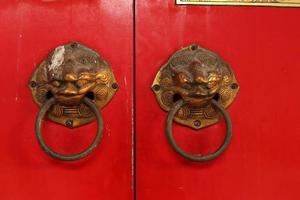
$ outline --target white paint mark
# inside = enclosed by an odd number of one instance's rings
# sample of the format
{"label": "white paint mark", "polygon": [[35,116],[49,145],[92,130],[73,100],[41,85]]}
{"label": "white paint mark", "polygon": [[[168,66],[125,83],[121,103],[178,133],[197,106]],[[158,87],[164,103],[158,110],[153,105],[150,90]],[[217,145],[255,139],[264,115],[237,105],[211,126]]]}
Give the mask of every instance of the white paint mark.
{"label": "white paint mark", "polygon": [[127,86],[127,80],[125,75],[124,79],[125,89]]}
{"label": "white paint mark", "polygon": [[59,66],[63,63],[64,59],[65,48],[64,46],[60,46],[56,48],[53,55],[52,54],[51,62],[51,66],[50,64],[48,70],[51,71],[55,71],[53,72],[57,71],[58,66]]}
{"label": "white paint mark", "polygon": [[106,128],[107,134],[109,138],[111,135],[111,130],[108,128]]}

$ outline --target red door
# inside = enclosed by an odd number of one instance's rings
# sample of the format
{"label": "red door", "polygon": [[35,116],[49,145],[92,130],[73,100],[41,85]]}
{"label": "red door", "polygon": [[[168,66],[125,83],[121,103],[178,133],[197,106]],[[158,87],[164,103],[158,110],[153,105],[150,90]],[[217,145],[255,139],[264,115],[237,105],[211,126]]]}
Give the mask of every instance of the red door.
{"label": "red door", "polygon": [[[284,200],[295,200],[300,198],[299,188],[300,146],[300,122],[298,117],[300,110],[299,103],[298,82],[300,70],[299,50],[300,42],[300,10],[295,8],[249,7],[225,6],[176,6],[173,0],[158,1],[138,0],[136,4],[136,135],[136,182],[137,199],[145,200],[160,199],[185,200]],[[165,122],[167,113],[160,108],[152,91],[151,86],[157,72],[176,50],[194,43],[216,52],[220,57],[231,65],[241,90],[228,110],[231,117],[233,128],[233,137],[227,150],[217,159],[203,163],[195,163],[184,159],[173,150],[169,144],[165,132]],[[224,136],[225,129],[223,121],[215,125],[196,131],[183,126],[173,125],[174,136],[179,146],[189,153],[206,153],[215,150],[220,144]]]}
{"label": "red door", "polygon": [[[3,92],[0,98],[1,122],[0,134],[2,143],[0,147],[0,200],[7,200],[41,200],[60,200],[67,199],[78,200],[87,199],[91,200],[102,199],[116,200],[120,199],[129,200],[133,198],[131,161],[132,141],[132,76],[133,72],[132,9],[131,2],[124,0],[103,1],[97,0],[85,1],[79,0],[67,1],[45,0],[41,1],[29,0],[12,1],[8,0],[0,2],[0,57],[2,61],[0,77]],[[104,123],[103,137],[97,149],[89,156],[81,161],[71,162],[58,161],[46,155],[41,149],[36,140],[34,128],[35,118],[40,108],[34,103],[28,84],[31,75],[41,61],[48,56],[48,53],[58,46],[73,41],[77,41],[97,51],[111,66],[119,86],[118,90],[108,105],[101,109]],[[53,122],[45,121],[43,125],[43,134],[49,146],[62,153],[73,153],[84,149],[92,140],[96,132],[96,122],[79,128],[69,129]]]}
{"label": "red door", "polygon": [[[135,28],[133,21],[133,2],[129,1],[74,0],[70,1],[43,0],[13,1],[6,0],[0,2],[0,57],[2,61],[0,80],[3,92],[0,99],[1,116],[0,175],[0,199],[6,200],[21,199],[43,199],[48,200],[79,199],[110,199],[133,199],[150,200],[155,199],[192,200],[196,199],[219,200],[294,200],[299,199],[299,160],[300,124],[298,118],[300,97],[297,91],[298,87],[300,32],[299,26],[300,14],[298,9],[289,8],[218,6],[175,6],[175,0],[139,0],[135,1]],[[119,86],[118,90],[108,105],[101,109],[104,123],[103,137],[97,149],[85,159],[73,162],[58,161],[50,157],[42,151],[36,140],[34,126],[39,107],[33,101],[28,83],[34,70],[47,57],[49,52],[58,46],[73,41],[77,41],[97,51],[111,66]],[[165,131],[165,122],[167,113],[160,108],[151,88],[152,83],[159,69],[175,51],[191,44],[196,44],[215,52],[231,65],[241,90],[228,110],[233,124],[233,137],[229,146],[224,153],[214,160],[201,163],[197,163],[186,160],[177,154],[168,143]],[[43,134],[48,145],[61,153],[72,153],[80,151],[87,147],[95,135],[96,129],[96,122],[77,128],[69,129],[47,120],[43,124]],[[175,138],[179,146],[189,153],[209,153],[218,148],[224,137],[224,121],[217,124],[197,131],[174,123],[173,128]],[[135,122],[131,119],[135,108]],[[135,145],[131,142],[135,133]],[[135,81],[132,77],[135,66]],[[133,94],[135,94],[135,105],[133,105]],[[136,128],[134,134],[132,127],[134,123]],[[132,91],[134,81],[136,90]]]}

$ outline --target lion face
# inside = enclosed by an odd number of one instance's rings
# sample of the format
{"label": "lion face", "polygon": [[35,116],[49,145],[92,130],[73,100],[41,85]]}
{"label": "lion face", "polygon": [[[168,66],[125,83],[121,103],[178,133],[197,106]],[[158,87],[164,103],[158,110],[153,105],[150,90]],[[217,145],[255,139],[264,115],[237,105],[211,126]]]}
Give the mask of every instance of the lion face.
{"label": "lion face", "polygon": [[38,67],[35,71],[30,81],[35,83],[35,87],[30,87],[35,100],[41,107],[49,98],[54,97],[56,101],[55,105],[53,105],[48,114],[48,117],[52,120],[62,124],[69,120],[74,121],[74,127],[93,121],[94,117],[90,110],[83,102],[83,98],[88,97],[100,108],[107,104],[115,93],[117,84],[110,66],[97,52],[87,47],[76,42],[63,45],[57,47],[50,54]]}
{"label": "lion face", "polygon": [[52,94],[56,99],[60,103],[66,105],[73,105],[80,102],[84,96],[89,96],[90,98],[94,98],[95,90],[94,92],[95,87],[99,84],[106,84],[108,80],[105,71],[106,66],[100,63],[100,59],[98,55],[85,47],[76,43],[60,46],[56,48],[51,56],[48,61],[47,72],[48,86]]}
{"label": "lion face", "polygon": [[165,64],[161,67],[154,80],[152,85],[152,89],[160,106],[168,112],[178,100],[184,100],[184,105],[180,108],[175,117],[175,121],[181,124],[197,129],[216,123],[220,117],[213,106],[212,107],[211,100],[213,99],[217,101],[225,108],[231,104],[240,88],[229,65],[224,62],[218,55],[211,51],[196,45],[190,45],[175,52]]}
{"label": "lion face", "polygon": [[218,96],[219,91],[226,83],[231,76],[226,64],[220,60],[218,56],[212,53],[208,53],[207,50],[199,48],[200,49],[192,50],[182,51],[180,56],[176,54],[172,57],[170,61],[168,66],[166,66],[164,74],[168,74],[168,76],[163,76],[161,82],[167,82],[163,79],[168,79],[170,83],[164,85],[166,90],[172,91],[177,98],[181,98],[189,104],[195,105],[199,105],[209,101],[211,99]]}

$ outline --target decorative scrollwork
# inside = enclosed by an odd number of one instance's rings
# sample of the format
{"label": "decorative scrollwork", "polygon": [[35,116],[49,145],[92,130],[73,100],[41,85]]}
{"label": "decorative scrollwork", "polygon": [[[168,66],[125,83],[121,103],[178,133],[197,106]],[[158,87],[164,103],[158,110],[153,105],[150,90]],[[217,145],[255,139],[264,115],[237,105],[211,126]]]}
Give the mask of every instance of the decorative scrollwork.
{"label": "decorative scrollwork", "polygon": [[[162,66],[153,83],[153,89],[162,108],[168,111],[173,104],[179,99],[183,99],[186,104],[178,112],[175,118],[175,121],[197,129],[217,122],[219,117],[216,111],[210,103],[211,99],[215,99],[225,107],[225,108],[229,106],[238,92],[238,85],[231,69],[228,64],[223,61],[218,55],[213,52],[196,45],[191,45],[174,53],[166,64]],[[200,121],[202,126],[195,126],[193,121]],[[232,87],[233,83],[236,87]]]}
{"label": "decorative scrollwork", "polygon": [[43,105],[49,98],[54,97],[56,102],[49,111],[47,115],[49,119],[64,125],[71,120],[73,123],[73,127],[79,126],[94,120],[95,118],[87,106],[83,102],[83,98],[88,97],[99,107],[105,106],[110,100],[117,89],[110,86],[113,84],[117,84],[112,71],[108,63],[95,51],[77,42],[74,42],[59,46],[52,51],[49,55],[38,67],[35,71],[30,81],[30,87],[34,99],[39,106]]}

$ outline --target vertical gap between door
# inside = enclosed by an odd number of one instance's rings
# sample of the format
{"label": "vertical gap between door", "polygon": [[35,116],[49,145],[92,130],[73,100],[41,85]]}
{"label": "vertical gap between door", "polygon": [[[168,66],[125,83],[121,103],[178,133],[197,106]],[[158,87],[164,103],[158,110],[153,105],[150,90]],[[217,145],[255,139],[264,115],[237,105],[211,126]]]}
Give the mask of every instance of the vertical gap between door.
{"label": "vertical gap between door", "polygon": [[133,2],[132,8],[133,12],[133,37],[133,83],[133,95],[132,116],[133,114],[132,120],[133,118],[132,125],[132,146],[133,144],[132,151],[132,179],[133,195],[133,199],[135,200],[137,199],[136,190],[136,165],[136,0],[132,0]]}

